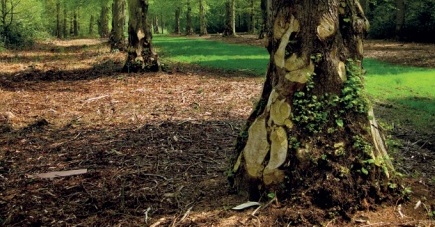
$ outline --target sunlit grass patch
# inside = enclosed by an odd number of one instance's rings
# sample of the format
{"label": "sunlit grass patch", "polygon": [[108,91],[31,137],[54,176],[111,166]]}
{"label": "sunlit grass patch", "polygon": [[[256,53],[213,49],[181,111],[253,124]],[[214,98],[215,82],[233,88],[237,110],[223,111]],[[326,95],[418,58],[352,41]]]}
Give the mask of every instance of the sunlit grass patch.
{"label": "sunlit grass patch", "polygon": [[[412,67],[390,64],[373,59],[366,58],[363,63],[364,68],[367,72],[365,82],[367,90],[372,100],[377,104],[385,106],[383,116],[388,115],[388,121],[397,124],[402,124],[428,131],[433,130],[435,119],[435,69]],[[177,62],[191,64],[196,64],[203,67],[207,67],[225,71],[243,72],[258,76],[263,76],[266,70],[269,56],[265,48],[247,45],[231,44],[221,42],[202,39],[194,39],[183,37],[156,36],[154,40],[155,45],[159,49],[159,53],[164,61]]]}
{"label": "sunlit grass patch", "polygon": [[260,76],[265,74],[266,69],[269,57],[265,48],[262,48],[251,46],[232,44],[201,39],[192,39],[181,37],[156,36],[154,40],[155,46],[160,50],[159,53],[162,58],[166,61],[187,63],[196,64],[200,66],[223,70],[234,71],[239,71],[253,75]]}

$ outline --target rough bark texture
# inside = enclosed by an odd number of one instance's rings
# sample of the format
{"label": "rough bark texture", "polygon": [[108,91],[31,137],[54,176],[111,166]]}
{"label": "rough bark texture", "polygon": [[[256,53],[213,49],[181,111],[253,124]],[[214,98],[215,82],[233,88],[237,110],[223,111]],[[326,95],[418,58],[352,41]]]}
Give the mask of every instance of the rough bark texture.
{"label": "rough bark texture", "polygon": [[225,4],[226,11],[225,16],[225,29],[223,33],[223,36],[236,36],[236,30],[235,25],[236,27],[235,10],[235,0],[227,0]]}
{"label": "rough bark texture", "polygon": [[180,20],[181,14],[181,7],[177,7],[175,11],[175,24],[174,33],[179,35],[180,34],[181,34]]}
{"label": "rough bark texture", "polygon": [[158,55],[153,51],[151,40],[152,42],[152,37],[151,30],[149,22],[147,18],[148,10],[149,5],[148,0],[128,0],[129,15],[128,32],[128,38],[127,59],[125,64],[123,68],[123,72],[155,71],[160,71],[160,64],[158,59]]}
{"label": "rough bark texture", "polygon": [[191,7],[190,0],[188,0],[187,3],[186,21],[186,35],[193,35],[193,30],[191,14],[192,9]]}
{"label": "rough bark texture", "polygon": [[205,0],[199,0],[199,10],[200,16],[199,14],[200,24],[200,36],[203,36],[208,34],[207,29],[206,15],[205,8]]}
{"label": "rough bark texture", "polygon": [[111,50],[118,50],[123,51],[125,48],[125,38],[124,34],[125,16],[125,8],[126,4],[125,0],[115,0],[113,4],[112,11],[112,29],[110,37]]}
{"label": "rough bark texture", "polygon": [[386,198],[394,169],[386,153],[385,145],[368,102],[363,93],[362,70],[361,64],[363,57],[362,38],[368,23],[357,0],[346,1],[332,0],[323,1],[307,0],[271,0],[266,24],[270,26],[267,48],[270,54],[270,61],[261,99],[247,122],[246,129],[241,133],[236,146],[237,154],[234,158],[230,180],[238,191],[248,191],[251,200],[258,200],[264,193],[276,192],[279,197],[291,198],[306,205],[313,205],[347,217],[358,208],[367,207]]}

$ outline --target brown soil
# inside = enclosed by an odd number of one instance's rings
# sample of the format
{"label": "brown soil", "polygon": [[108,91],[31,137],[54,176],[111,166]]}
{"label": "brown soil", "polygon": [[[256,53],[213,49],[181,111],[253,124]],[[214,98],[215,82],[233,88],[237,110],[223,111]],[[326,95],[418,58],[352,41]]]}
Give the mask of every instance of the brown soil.
{"label": "brown soil", "polygon": [[[305,226],[316,221],[329,226],[435,226],[427,212],[435,210],[435,164],[435,153],[405,139],[396,156],[396,168],[407,174],[404,185],[412,187],[413,192],[409,202],[378,205],[377,210],[364,210],[357,213],[352,220],[346,222],[330,214],[329,219],[319,220],[328,214],[314,207],[303,207],[280,198],[264,205],[259,209],[252,208],[235,212],[231,208],[246,201],[246,197],[229,193],[225,175],[229,154],[233,151],[234,141],[259,95],[263,80],[238,74],[222,76],[217,72],[205,71],[196,67],[184,68],[184,72],[135,74],[119,74],[124,58],[124,53],[110,53],[109,48],[97,40],[75,40],[42,43],[32,50],[0,53],[0,223],[6,226],[251,226]],[[87,169],[89,173],[43,180],[35,176],[41,172]],[[389,46],[373,42],[367,52],[368,55],[389,57],[381,54]],[[434,51],[428,51],[424,58],[432,68]],[[423,59],[410,58],[407,64],[419,65]],[[421,45],[405,44],[416,50]],[[230,42],[242,42],[237,37]],[[419,200],[422,205],[414,209]],[[395,58],[395,63],[404,63]]]}

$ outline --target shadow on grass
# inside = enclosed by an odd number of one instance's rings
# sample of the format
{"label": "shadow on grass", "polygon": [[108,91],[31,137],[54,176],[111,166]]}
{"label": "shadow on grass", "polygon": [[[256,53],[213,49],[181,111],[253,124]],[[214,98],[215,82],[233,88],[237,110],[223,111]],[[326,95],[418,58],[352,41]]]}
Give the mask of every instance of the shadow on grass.
{"label": "shadow on grass", "polygon": [[[7,181],[0,181],[0,189],[5,196],[0,198],[0,203],[5,208],[0,210],[0,219],[9,217],[6,225],[30,225],[52,221],[64,221],[69,224],[106,225],[123,222],[144,225],[144,211],[151,208],[149,214],[154,223],[161,216],[172,217],[179,212],[184,212],[190,206],[194,206],[193,211],[223,210],[224,205],[234,205],[243,200],[242,196],[229,195],[225,173],[229,156],[233,149],[234,141],[239,131],[233,129],[240,126],[240,119],[219,121],[164,121],[145,124],[141,127],[122,125],[100,128],[85,128],[73,122],[63,128],[54,128],[47,124],[34,124],[21,130],[0,134],[1,160],[0,173]],[[89,173],[80,176],[64,177],[52,180],[28,177],[37,173],[88,168]]]}

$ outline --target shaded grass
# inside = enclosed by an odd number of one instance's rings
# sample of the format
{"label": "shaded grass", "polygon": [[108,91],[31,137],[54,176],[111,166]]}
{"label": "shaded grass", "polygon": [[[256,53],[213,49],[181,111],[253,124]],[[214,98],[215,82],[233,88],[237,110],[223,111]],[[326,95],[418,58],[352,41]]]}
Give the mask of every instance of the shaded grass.
{"label": "shaded grass", "polygon": [[[431,69],[388,64],[374,59],[365,58],[364,61],[364,67],[367,72],[366,77],[366,89],[371,97],[376,103],[385,104],[386,107],[382,115],[387,116],[390,122],[397,124],[405,124],[433,133],[435,119],[435,69]],[[265,48],[245,45],[231,44],[216,41],[212,41],[201,39],[191,39],[183,37],[155,36],[154,42],[160,53],[163,59],[167,61],[194,64],[205,67],[226,71],[231,71],[247,73],[256,76],[264,76],[269,58],[268,54]]]}

